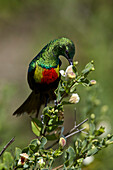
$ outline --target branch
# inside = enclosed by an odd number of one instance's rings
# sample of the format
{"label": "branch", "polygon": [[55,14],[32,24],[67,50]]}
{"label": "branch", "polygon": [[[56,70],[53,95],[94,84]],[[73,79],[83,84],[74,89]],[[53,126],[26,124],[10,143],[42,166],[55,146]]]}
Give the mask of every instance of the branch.
{"label": "branch", "polygon": [[[86,119],[77,125],[75,124],[74,128],[72,128],[69,132],[64,135],[65,136],[69,135],[70,134],[75,130],[77,129],[78,130],[79,127],[87,121],[88,121],[88,118]],[[78,134],[78,131],[76,131],[77,132]]]}
{"label": "branch", "polygon": [[2,151],[0,153],[0,157],[8,147],[10,145],[15,141],[15,137],[13,137],[4,147]]}
{"label": "branch", "polygon": [[77,128],[83,124],[87,121],[88,121],[88,118],[86,119],[76,126],[76,128]]}
{"label": "branch", "polygon": [[[75,124],[74,128],[72,128],[69,132],[64,135],[66,138],[70,137],[75,134],[81,132],[83,131],[83,132],[84,134],[85,132],[83,130],[86,128],[83,128],[79,130],[78,127],[79,127],[87,121],[88,121],[88,118],[86,119],[77,125],[77,127]],[[47,150],[51,148],[56,145],[59,141],[59,139],[50,146],[46,148]],[[73,132],[73,131],[77,129],[77,131]]]}
{"label": "branch", "polygon": [[74,136],[73,135],[83,131],[85,128],[85,127],[81,129],[69,134],[70,135],[65,136],[66,140],[68,137]]}
{"label": "branch", "polygon": [[[66,90],[62,95],[60,101],[59,99],[58,104],[61,103],[61,102],[66,95],[68,95],[68,93],[66,93]],[[75,83],[74,81],[70,87],[70,90],[71,88]]]}
{"label": "branch", "polygon": [[60,104],[63,99],[67,94],[65,91],[62,95],[61,99],[58,101],[58,104]]}
{"label": "branch", "polygon": [[58,169],[63,167],[63,164],[59,166],[51,170],[58,170]]}

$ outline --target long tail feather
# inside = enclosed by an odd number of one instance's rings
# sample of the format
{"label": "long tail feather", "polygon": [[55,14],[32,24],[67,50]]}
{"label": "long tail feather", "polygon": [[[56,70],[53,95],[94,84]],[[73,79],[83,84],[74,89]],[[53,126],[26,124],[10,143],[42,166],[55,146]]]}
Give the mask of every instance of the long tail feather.
{"label": "long tail feather", "polygon": [[[14,115],[20,116],[21,114],[26,113],[31,114],[37,111],[37,113],[38,113],[42,104],[44,103],[42,99],[41,101],[40,94],[41,93],[36,94],[33,92],[31,92],[31,93],[25,101],[13,114]],[[38,117],[38,114],[37,115]]]}

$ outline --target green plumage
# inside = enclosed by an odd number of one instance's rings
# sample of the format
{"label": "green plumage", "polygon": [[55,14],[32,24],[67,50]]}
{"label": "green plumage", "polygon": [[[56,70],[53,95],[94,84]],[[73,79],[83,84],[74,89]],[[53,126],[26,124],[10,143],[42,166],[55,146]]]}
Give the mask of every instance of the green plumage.
{"label": "green plumage", "polygon": [[[34,113],[37,109],[37,117],[39,112],[41,104],[47,103],[47,100],[54,100],[55,98],[54,90],[57,88],[60,78],[60,76],[57,72],[61,63],[60,59],[59,58],[60,55],[64,56],[69,62],[71,65],[75,52],[75,47],[72,41],[67,38],[62,38],[51,41],[39,52],[39,54],[30,62],[28,70],[28,83],[32,91],[32,92],[25,102],[12,114],[15,115],[20,115],[25,112],[29,113],[27,114]],[[48,78],[47,75],[51,75],[50,79],[54,79],[49,81],[51,83],[46,83],[46,79],[48,80],[49,76]],[[36,81],[36,77],[41,81],[38,82]],[[41,80],[45,79],[44,80],[44,81]],[[54,77],[57,76],[56,78]]]}
{"label": "green plumage", "polygon": [[35,66],[34,63],[39,63],[37,64],[44,68],[56,67],[58,65],[59,61],[59,55],[61,55],[65,56],[67,52],[69,55],[70,60],[72,58],[73,58],[75,52],[75,48],[73,42],[70,40],[66,38],[60,38],[62,39],[57,39],[53,41],[52,41],[45,46],[40,52],[32,61],[29,66],[29,69],[33,69],[30,67],[34,67]]}

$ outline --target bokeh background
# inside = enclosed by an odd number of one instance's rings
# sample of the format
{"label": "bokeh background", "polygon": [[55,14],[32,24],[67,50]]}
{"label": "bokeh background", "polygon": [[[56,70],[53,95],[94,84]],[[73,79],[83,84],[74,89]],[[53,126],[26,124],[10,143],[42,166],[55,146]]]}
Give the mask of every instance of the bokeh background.
{"label": "bokeh background", "polygon": [[[108,130],[109,133],[113,133],[112,127],[113,123],[113,116],[112,112],[113,108],[113,94],[112,90],[113,84],[113,61],[112,57],[113,53],[113,0],[63,0],[56,0],[32,0],[0,0],[0,151],[3,147],[13,136],[17,137],[14,143],[10,148],[10,150],[17,146],[23,148],[35,137],[32,133],[30,125],[30,121],[27,115],[22,116],[17,118],[12,116],[12,114],[15,110],[26,98],[30,92],[27,82],[26,76],[29,63],[36,54],[51,40],[64,36],[70,38],[76,44],[76,51],[75,58],[79,63],[79,69],[81,70],[87,62],[94,60],[95,66],[95,72],[92,73],[92,78],[96,79],[99,84],[100,89],[99,96],[101,102],[105,105]],[[112,150],[113,146],[110,146],[103,151],[102,151],[95,157],[95,161],[85,169],[104,170],[108,169],[113,170],[113,160],[112,162],[113,155]],[[72,119],[74,115],[70,118],[69,109],[66,109],[65,128],[70,128]],[[87,97],[84,93],[82,89],[77,92],[81,95],[81,103],[77,107],[79,113],[82,106],[82,101],[85,101]],[[62,68],[66,68],[68,64],[66,60],[63,60]],[[80,113],[77,118],[82,120],[82,113]]]}

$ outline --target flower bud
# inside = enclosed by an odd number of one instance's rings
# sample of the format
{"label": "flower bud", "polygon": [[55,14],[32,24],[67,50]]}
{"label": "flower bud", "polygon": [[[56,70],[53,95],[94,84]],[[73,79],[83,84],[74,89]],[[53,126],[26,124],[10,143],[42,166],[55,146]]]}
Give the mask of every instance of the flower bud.
{"label": "flower bud", "polygon": [[21,153],[23,154],[20,154],[21,158],[19,162],[20,164],[20,161],[23,166],[26,161],[27,159],[28,161],[29,155],[25,153]]}
{"label": "flower bud", "polygon": [[60,137],[59,144],[62,148],[63,147],[66,145],[66,139],[62,137]]}
{"label": "flower bud", "polygon": [[91,119],[95,119],[95,114],[92,113],[91,115]]}
{"label": "flower bud", "polygon": [[95,85],[96,84],[96,80],[91,80],[90,83],[90,85]]}

